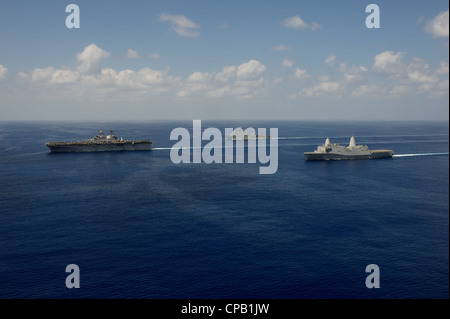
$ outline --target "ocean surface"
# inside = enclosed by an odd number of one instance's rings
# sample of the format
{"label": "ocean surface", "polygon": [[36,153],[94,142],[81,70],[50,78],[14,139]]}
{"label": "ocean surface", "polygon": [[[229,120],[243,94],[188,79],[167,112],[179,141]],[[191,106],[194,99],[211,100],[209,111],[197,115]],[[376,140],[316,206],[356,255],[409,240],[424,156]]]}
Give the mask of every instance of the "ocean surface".
{"label": "ocean surface", "polygon": [[[271,175],[259,175],[260,163],[173,164],[170,158],[170,149],[177,141],[170,141],[170,132],[178,126],[192,130],[192,121],[134,123],[0,122],[0,298],[143,298],[147,299],[228,298],[308,299],[315,298],[449,298],[449,123],[402,122],[214,122],[202,121],[202,128],[217,127],[223,134],[226,127],[278,128],[278,171]],[[151,139],[155,144],[152,152],[122,152],[51,154],[45,145],[47,141],[85,139],[112,128],[120,136],[129,139]],[[353,134],[357,144],[366,144],[372,149],[394,149],[396,156],[391,159],[309,162],[304,159],[303,152],[312,151],[328,137],[333,141],[346,145]],[[67,289],[65,267],[74,263],[80,268],[80,288]],[[380,268],[380,288],[366,288],[366,267],[374,263]]]}

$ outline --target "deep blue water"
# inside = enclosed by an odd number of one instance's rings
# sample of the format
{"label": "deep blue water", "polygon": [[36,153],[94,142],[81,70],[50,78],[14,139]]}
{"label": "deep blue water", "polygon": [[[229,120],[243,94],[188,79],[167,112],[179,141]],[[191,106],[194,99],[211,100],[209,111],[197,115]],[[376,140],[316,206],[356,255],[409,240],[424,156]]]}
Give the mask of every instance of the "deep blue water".
{"label": "deep blue water", "polygon": [[[192,122],[112,123],[0,123],[0,298],[272,298],[449,298],[449,123],[401,123],[263,122],[241,123],[203,121],[203,127],[235,127],[241,125],[279,129],[279,165],[276,175],[259,175],[259,164],[173,164],[170,159],[170,131],[176,127],[192,128]],[[92,137],[101,129],[111,129],[124,138],[149,138],[156,143],[153,152],[125,152],[73,154],[50,154],[44,143],[53,140],[79,140]],[[367,144],[372,149],[392,149],[408,156],[366,161],[305,162],[303,152],[313,150],[327,138],[346,145],[351,135],[355,135],[357,144]],[[68,289],[65,285],[67,264],[77,264],[81,269],[80,289]],[[380,269],[380,289],[368,289],[365,285],[367,264],[377,264]]]}

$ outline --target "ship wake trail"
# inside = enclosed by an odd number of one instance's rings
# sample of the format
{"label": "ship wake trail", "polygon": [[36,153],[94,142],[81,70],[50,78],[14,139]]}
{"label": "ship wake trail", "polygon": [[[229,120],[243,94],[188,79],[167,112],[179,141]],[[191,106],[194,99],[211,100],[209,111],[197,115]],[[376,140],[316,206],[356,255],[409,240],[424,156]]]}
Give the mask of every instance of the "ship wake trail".
{"label": "ship wake trail", "polygon": [[436,156],[449,155],[448,151],[447,153],[426,153],[408,154],[398,154],[392,156],[394,157],[408,157],[425,156]]}
{"label": "ship wake trail", "polygon": [[171,147],[161,147],[159,148],[155,148],[151,149],[154,151],[163,150],[171,150]]}
{"label": "ship wake trail", "polygon": [[[161,147],[157,148],[152,148],[153,151],[166,150],[170,150],[174,147]],[[202,147],[181,147],[181,149],[186,150],[202,149]],[[212,148],[210,147],[204,147],[207,149]],[[224,148],[223,146],[222,149]]]}

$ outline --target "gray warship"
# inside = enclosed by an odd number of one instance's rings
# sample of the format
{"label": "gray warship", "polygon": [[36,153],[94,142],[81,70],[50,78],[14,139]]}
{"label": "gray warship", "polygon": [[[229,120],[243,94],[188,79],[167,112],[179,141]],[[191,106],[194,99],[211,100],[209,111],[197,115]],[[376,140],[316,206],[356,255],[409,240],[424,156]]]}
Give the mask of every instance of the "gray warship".
{"label": "gray warship", "polygon": [[355,137],[352,136],[348,147],[339,145],[338,143],[331,144],[329,137],[326,139],[325,144],[318,146],[316,150],[312,152],[304,152],[306,160],[349,160],[364,159],[387,158],[391,158],[395,152],[392,150],[369,150],[368,145],[356,145]]}
{"label": "gray warship", "polygon": [[[255,133],[247,132],[246,128],[245,131],[243,127],[239,127],[234,130],[231,134],[226,137],[227,139],[238,140],[251,140],[256,139],[254,140],[261,139],[270,139],[270,136],[263,135],[259,135]],[[252,131],[254,131],[253,128]]]}
{"label": "gray warship", "polygon": [[101,129],[99,133],[93,139],[74,142],[47,142],[45,145],[49,148],[51,152],[92,152],[115,151],[151,151],[153,144],[153,142],[149,140],[142,140],[136,141],[120,139],[117,136],[111,129],[109,134],[105,136]]}

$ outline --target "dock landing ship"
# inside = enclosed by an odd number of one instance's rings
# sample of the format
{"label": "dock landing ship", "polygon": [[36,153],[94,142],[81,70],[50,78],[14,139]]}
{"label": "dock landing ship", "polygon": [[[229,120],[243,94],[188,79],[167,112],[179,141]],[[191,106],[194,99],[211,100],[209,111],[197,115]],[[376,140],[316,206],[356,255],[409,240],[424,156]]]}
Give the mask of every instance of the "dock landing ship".
{"label": "dock landing ship", "polygon": [[304,152],[306,160],[351,160],[364,159],[387,158],[391,158],[395,152],[392,150],[369,150],[368,145],[356,145],[355,138],[356,137],[352,136],[348,147],[339,145],[338,143],[331,144],[329,137],[326,139],[325,144],[318,146],[316,150],[312,152]]}
{"label": "dock landing ship", "polygon": [[105,135],[101,129],[99,133],[93,139],[74,142],[47,142],[45,145],[49,148],[51,152],[92,152],[115,151],[150,151],[153,145],[153,142],[149,140],[142,140],[136,141],[120,139],[114,134],[113,130],[110,130],[110,134]]}

